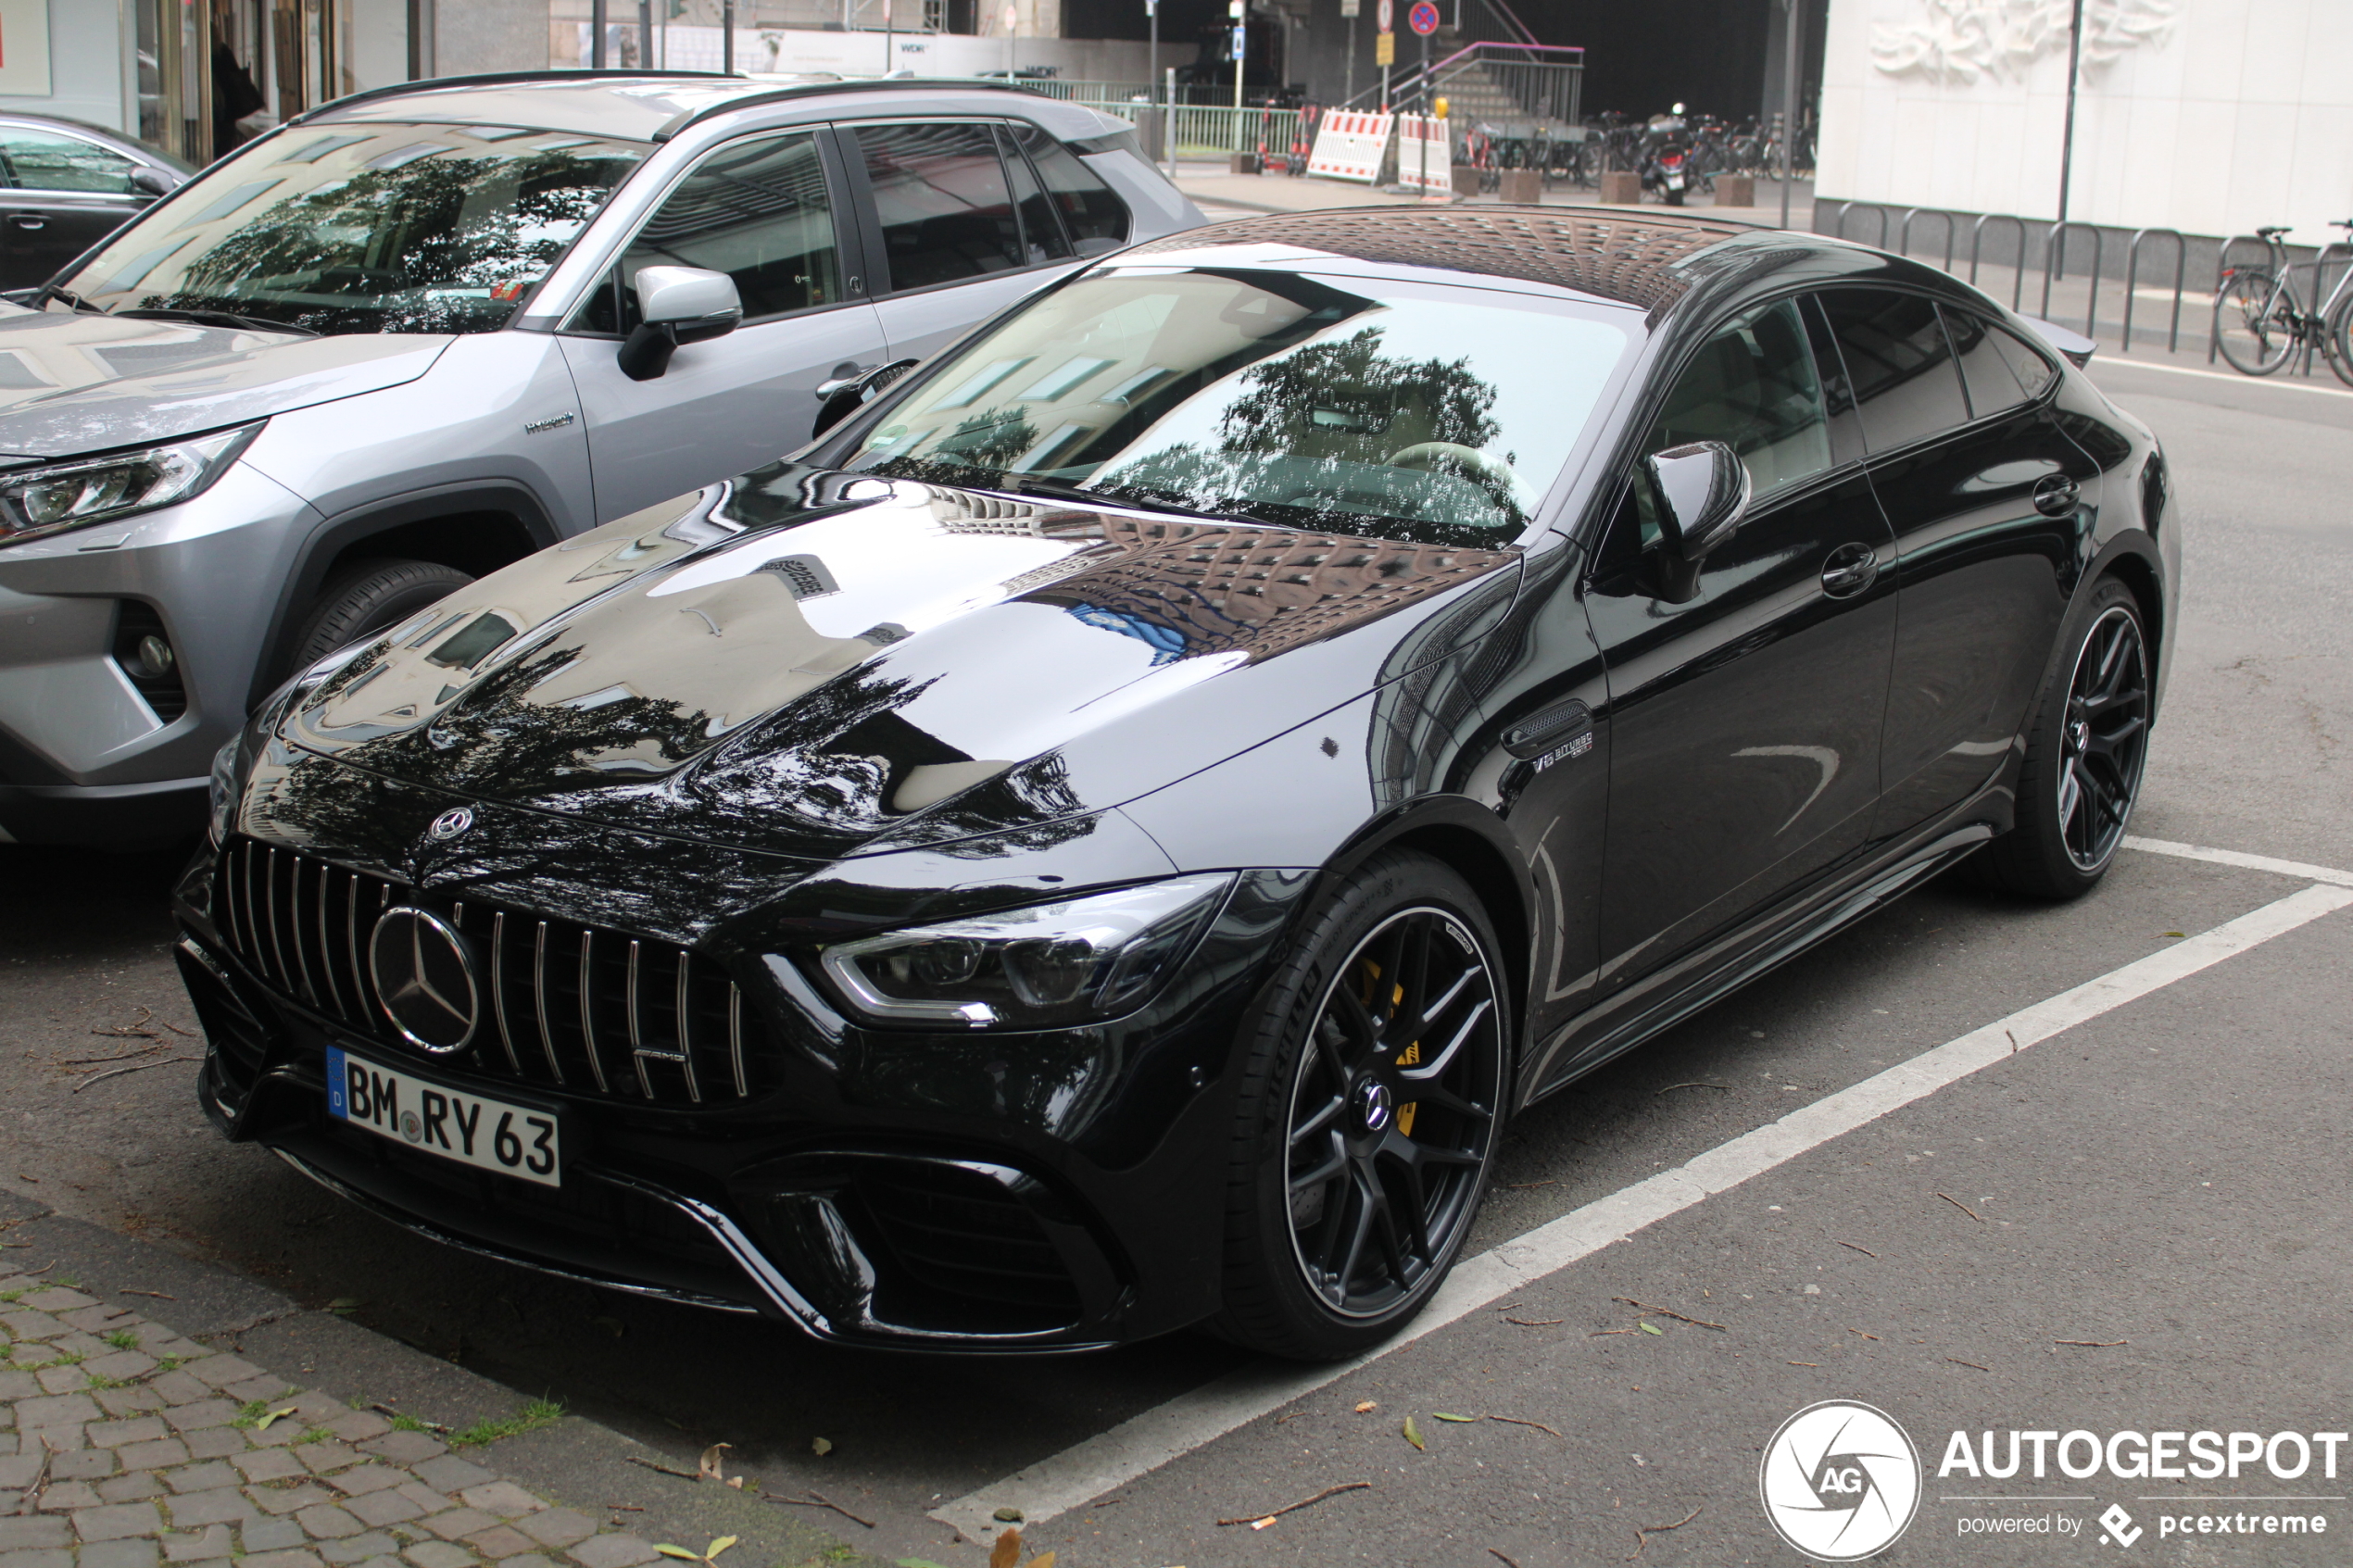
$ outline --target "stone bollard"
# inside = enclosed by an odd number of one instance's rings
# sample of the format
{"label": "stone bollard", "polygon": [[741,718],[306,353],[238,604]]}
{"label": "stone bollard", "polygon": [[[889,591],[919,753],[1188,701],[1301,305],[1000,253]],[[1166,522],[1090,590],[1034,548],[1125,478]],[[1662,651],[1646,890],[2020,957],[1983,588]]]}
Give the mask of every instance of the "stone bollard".
{"label": "stone bollard", "polygon": [[1642,198],[1642,182],[1639,172],[1623,171],[1619,172],[1605,172],[1600,175],[1599,202],[1609,205],[1640,205]]}
{"label": "stone bollard", "polygon": [[1514,169],[1501,171],[1499,195],[1502,202],[1517,205],[1537,205],[1542,199],[1542,172],[1534,169]]}
{"label": "stone bollard", "polygon": [[1230,155],[1229,172],[1236,175],[1259,175],[1262,171],[1259,155],[1253,152],[1236,152]]}
{"label": "stone bollard", "polygon": [[1451,167],[1452,192],[1458,197],[1466,199],[1477,196],[1479,193],[1481,181],[1481,170],[1473,165],[1455,164]]}
{"label": "stone bollard", "polygon": [[1755,181],[1753,175],[1723,174],[1715,178],[1715,205],[1719,207],[1748,207],[1755,206]]}

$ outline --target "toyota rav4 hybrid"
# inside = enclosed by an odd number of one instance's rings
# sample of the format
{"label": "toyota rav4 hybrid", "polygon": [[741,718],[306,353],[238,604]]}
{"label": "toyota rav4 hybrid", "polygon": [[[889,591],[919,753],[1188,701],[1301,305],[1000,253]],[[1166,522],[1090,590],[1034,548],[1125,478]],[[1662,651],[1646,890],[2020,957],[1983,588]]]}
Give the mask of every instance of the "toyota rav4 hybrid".
{"label": "toyota rav4 hybrid", "polygon": [[1360,1352],[1428,1302],[1465,1244],[1506,1123],[1539,1099],[1944,868],[1966,860],[2017,895],[2072,897],[2102,879],[2133,811],[2171,646],[2182,525],[2158,446],[2023,320],[1944,274],[1837,241],[1668,217],[1513,208],[1321,213],[1241,220],[1128,249],[1037,295],[925,368],[836,401],[841,420],[793,458],[657,505],[484,578],[289,682],[220,760],[210,835],[178,891],[182,969],[210,1042],[199,1090],[211,1119],[378,1213],[446,1241],[580,1279],[774,1317],[845,1342],[998,1350],[1101,1346],[1208,1320],[1240,1343],[1302,1359]]}
{"label": "toyota rav4 hybrid", "polygon": [[483,573],[669,495],[761,464],[809,440],[821,385],[927,355],[1084,258],[1198,223],[1199,215],[1139,153],[1126,121],[1010,88],[962,83],[570,73],[451,80],[343,98],[218,162],[0,313],[0,839],[131,845],[192,836],[201,824],[206,766],[262,694],[326,650],[402,620]]}

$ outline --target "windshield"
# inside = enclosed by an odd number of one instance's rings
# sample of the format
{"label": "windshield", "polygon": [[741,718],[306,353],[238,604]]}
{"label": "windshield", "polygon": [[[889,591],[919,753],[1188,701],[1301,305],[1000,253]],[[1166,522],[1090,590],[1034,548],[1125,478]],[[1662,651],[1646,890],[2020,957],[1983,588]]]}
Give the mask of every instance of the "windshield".
{"label": "windshield", "polygon": [[267,140],[213,167],[167,205],[128,226],[61,286],[105,310],[199,310],[228,313],[324,333],[484,332],[499,328],[649,148],[632,144],[510,127],[372,123],[299,130]]}
{"label": "windshield", "polygon": [[1127,504],[1157,504],[1291,526],[1458,545],[1506,543],[1526,525],[1573,447],[1629,343],[1626,332],[1592,308],[1499,291],[1306,276],[1280,271],[1120,269],[1091,276],[1050,295],[975,342],[886,417],[845,466],[888,476],[993,488],[1072,487]]}

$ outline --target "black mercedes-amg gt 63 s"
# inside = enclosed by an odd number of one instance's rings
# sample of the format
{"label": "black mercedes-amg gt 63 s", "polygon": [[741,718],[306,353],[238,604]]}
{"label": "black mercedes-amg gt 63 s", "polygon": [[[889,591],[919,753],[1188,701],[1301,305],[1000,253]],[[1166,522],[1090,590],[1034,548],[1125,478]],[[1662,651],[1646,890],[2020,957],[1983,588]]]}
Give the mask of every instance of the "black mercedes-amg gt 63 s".
{"label": "black mercedes-amg gt 63 s", "polygon": [[1835,240],[1680,218],[1555,208],[1390,209],[1248,219],[1141,245],[1037,295],[925,367],[875,372],[833,395],[830,427],[792,458],[620,521],[507,569],[291,683],[218,762],[213,834],[179,888],[182,972],[210,1038],[201,1093],[211,1119],[381,1216],[459,1247],[615,1288],[774,1316],[831,1341],[1020,1352],[1101,1346],[1199,1323],[1279,1356],[1340,1358],[1390,1335],[1431,1298],[1465,1243],[1507,1118],[1958,860],[2017,895],[2068,898],[2098,883],[2130,819],[2169,656],[2181,527],[2159,447],[2025,320],[1942,273]]}

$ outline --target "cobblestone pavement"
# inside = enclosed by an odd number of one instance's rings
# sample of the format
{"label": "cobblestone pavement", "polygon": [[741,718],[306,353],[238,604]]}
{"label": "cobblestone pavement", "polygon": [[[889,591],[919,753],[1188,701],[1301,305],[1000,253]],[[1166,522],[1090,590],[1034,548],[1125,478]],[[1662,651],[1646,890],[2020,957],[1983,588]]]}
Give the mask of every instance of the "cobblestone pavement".
{"label": "cobblestone pavement", "polygon": [[346,1406],[75,1289],[0,1266],[0,1568],[146,1568],[237,1560],[245,1568],[635,1568],[658,1557],[648,1542],[571,1509],[554,1506],[459,1454],[419,1424]]}

